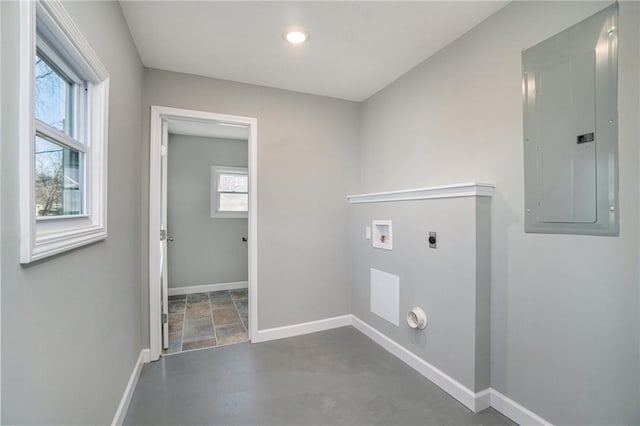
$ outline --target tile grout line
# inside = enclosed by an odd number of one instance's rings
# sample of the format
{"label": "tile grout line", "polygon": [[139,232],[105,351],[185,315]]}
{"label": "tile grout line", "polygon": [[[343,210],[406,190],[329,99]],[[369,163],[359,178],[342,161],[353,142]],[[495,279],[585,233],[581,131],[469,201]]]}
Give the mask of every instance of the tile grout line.
{"label": "tile grout line", "polygon": [[178,353],[182,352],[183,341],[184,337],[184,331],[186,320],[186,319],[187,299],[185,298],[184,308],[183,311],[182,316],[183,314],[183,325],[181,330],[180,339],[180,347]]}
{"label": "tile grout line", "polygon": [[186,323],[186,313],[187,309],[188,297],[185,297],[185,301],[183,315],[183,324],[181,332],[180,341],[180,349],[179,353],[183,351],[184,338],[184,334]]}
{"label": "tile grout line", "polygon": [[234,306],[234,308],[244,328],[246,333],[248,333],[248,329],[246,323],[245,325],[242,316],[239,311],[237,307],[235,298],[234,297],[229,290],[229,294],[231,299]]}
{"label": "tile grout line", "polygon": [[215,322],[213,316],[213,309],[211,299],[211,292],[207,293],[207,294],[209,302],[209,310],[211,318],[213,328],[213,332],[215,341],[215,347],[219,346],[218,344],[218,340],[216,331],[216,327]]}

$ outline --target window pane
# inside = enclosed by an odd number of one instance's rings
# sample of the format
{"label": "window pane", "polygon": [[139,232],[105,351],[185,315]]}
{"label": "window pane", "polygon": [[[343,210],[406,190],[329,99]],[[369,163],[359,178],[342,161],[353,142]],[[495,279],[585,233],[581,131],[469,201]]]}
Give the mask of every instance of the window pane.
{"label": "window pane", "polygon": [[248,175],[244,174],[220,174],[219,176],[218,191],[223,192],[248,192]]}
{"label": "window pane", "polygon": [[35,66],[35,117],[52,127],[64,132],[73,137],[72,130],[72,102],[73,84],[56,71],[45,59],[37,54]]}
{"label": "window pane", "polygon": [[220,198],[219,211],[232,211],[237,212],[248,211],[248,194],[241,194],[219,193]]}
{"label": "window pane", "polygon": [[77,151],[43,138],[37,135],[35,139],[35,183],[36,205],[36,215],[40,217],[45,216],[54,216],[83,214],[82,199],[83,195],[82,172],[83,154]]}

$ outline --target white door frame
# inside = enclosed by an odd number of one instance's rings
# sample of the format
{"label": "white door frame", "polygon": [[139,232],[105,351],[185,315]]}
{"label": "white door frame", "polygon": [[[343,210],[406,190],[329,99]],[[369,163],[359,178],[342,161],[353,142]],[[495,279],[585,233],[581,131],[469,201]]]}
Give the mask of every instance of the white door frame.
{"label": "white door frame", "polygon": [[152,105],[151,109],[149,183],[149,304],[150,346],[150,360],[157,360],[160,356],[162,348],[161,317],[160,266],[161,257],[160,250],[161,154],[161,150],[162,120],[174,120],[197,121],[207,123],[221,122],[247,125],[249,129],[248,148],[249,192],[248,237],[248,266],[249,340],[257,335],[258,326],[257,295],[257,207],[257,118],[237,116]]}

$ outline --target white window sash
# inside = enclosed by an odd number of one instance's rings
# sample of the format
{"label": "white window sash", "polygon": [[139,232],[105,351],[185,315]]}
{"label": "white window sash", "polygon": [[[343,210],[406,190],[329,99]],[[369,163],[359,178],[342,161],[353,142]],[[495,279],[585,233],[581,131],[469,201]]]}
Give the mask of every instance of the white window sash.
{"label": "white window sash", "polygon": [[36,133],[39,133],[45,136],[49,139],[53,141],[57,142],[79,152],[86,153],[89,147],[84,144],[69,136],[65,133],[48,125],[37,119],[35,119],[35,127]]}
{"label": "white window sash", "polygon": [[37,50],[41,50],[46,58],[53,62],[56,66],[62,73],[66,77],[73,83],[78,84],[83,84],[83,81],[78,75],[64,60],[49,44],[43,37],[42,35],[36,34],[36,42]]}
{"label": "white window sash", "polygon": [[233,194],[248,195],[248,192],[246,191],[217,191],[219,195],[220,194]]}

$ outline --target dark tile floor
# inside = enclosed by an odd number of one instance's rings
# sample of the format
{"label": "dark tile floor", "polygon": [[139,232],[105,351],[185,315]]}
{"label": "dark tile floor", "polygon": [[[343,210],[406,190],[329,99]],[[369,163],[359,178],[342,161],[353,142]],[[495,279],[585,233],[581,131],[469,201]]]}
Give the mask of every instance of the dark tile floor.
{"label": "dark tile floor", "polygon": [[196,349],[219,346],[248,341],[248,316],[247,289],[214,292],[172,296],[169,297],[169,348],[162,353],[171,354]]}

